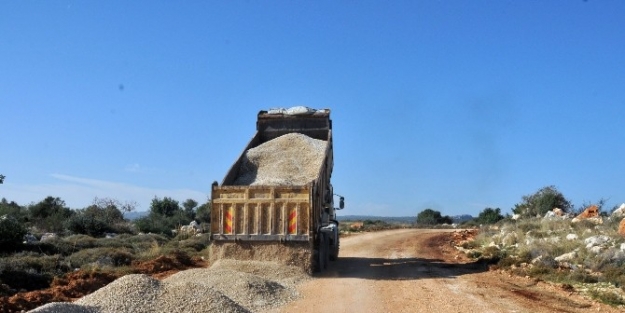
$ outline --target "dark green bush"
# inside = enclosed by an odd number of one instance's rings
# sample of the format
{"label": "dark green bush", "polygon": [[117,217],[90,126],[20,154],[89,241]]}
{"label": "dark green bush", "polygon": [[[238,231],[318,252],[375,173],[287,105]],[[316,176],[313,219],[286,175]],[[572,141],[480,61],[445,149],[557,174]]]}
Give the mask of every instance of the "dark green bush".
{"label": "dark green bush", "polygon": [[23,271],[6,270],[1,272],[0,273],[0,281],[9,286],[16,291],[23,290],[30,291],[42,289],[49,287],[53,277],[52,275],[33,272]]}
{"label": "dark green bush", "polygon": [[570,271],[567,278],[572,281],[576,282],[585,283],[596,283],[600,280],[597,276],[589,274],[584,270],[572,270],[574,271]]}
{"label": "dark green bush", "polygon": [[122,248],[99,247],[89,249],[81,250],[67,257],[67,260],[73,268],[79,268],[86,265],[91,265],[99,263],[111,263],[112,266],[121,266],[130,265],[135,258],[130,249]]}
{"label": "dark green bush", "polygon": [[66,227],[71,231],[75,233],[88,235],[96,237],[100,237],[107,233],[117,232],[122,229],[117,225],[125,224],[124,221],[123,214],[118,208],[119,203],[114,200],[109,200],[103,199],[99,201],[96,198],[96,203],[84,209],[76,211],[74,215],[67,220]]}
{"label": "dark green bush", "polygon": [[64,201],[57,197],[52,197],[50,196],[36,204],[30,205],[28,208],[29,216],[29,220],[32,225],[45,232],[50,232],[61,233],[65,231],[65,227],[64,225],[68,218],[72,216],[75,212],[67,207]]}
{"label": "dark green bush", "polygon": [[172,231],[171,233],[172,228],[167,224],[169,224],[166,217],[161,215],[149,215],[135,220],[135,224],[138,230],[144,233],[151,233],[162,234],[168,236],[172,236]]}
{"label": "dark green bush", "polygon": [[625,292],[625,265],[611,264],[601,269],[601,281],[608,282],[624,290]]}
{"label": "dark green bush", "polygon": [[477,223],[482,224],[492,224],[496,223],[501,220],[504,219],[504,216],[500,214],[501,212],[500,208],[492,209],[494,208],[486,208],[480,213],[479,213],[478,217],[474,219]]}
{"label": "dark green bush", "polygon": [[185,249],[190,248],[197,252],[201,251],[207,248],[210,244],[210,239],[209,235],[202,235],[200,236],[196,236],[188,238],[190,239],[181,240],[178,245],[181,249]]}
{"label": "dark green bush", "polygon": [[13,217],[9,215],[4,215],[0,217],[0,249],[5,250],[10,250],[18,248],[21,244],[23,240],[24,235],[26,235],[27,231],[23,224]]}
{"label": "dark green bush", "polygon": [[107,223],[104,219],[84,214],[76,214],[70,218],[65,224],[67,229],[77,234],[83,234],[98,237],[103,235],[107,232],[113,232],[111,225]]}
{"label": "dark green bush", "polygon": [[542,188],[532,195],[527,195],[522,197],[522,202],[515,204],[515,206],[512,210],[514,214],[519,214],[526,217],[544,216],[547,211],[551,211],[555,208],[559,208],[566,212],[568,212],[572,207],[571,202],[554,186],[548,186]]}

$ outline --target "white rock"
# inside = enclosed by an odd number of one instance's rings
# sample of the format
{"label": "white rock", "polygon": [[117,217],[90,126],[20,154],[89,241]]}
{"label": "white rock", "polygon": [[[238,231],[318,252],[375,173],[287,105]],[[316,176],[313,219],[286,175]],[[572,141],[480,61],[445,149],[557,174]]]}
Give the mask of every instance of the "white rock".
{"label": "white rock", "polygon": [[44,234],[43,234],[40,240],[42,242],[48,241],[51,240],[58,238],[58,235],[55,233],[46,233]]}
{"label": "white rock", "polygon": [[585,239],[584,242],[584,243],[588,244],[586,246],[586,248],[590,249],[591,247],[601,245],[610,241],[610,237],[603,235],[596,235],[598,236],[593,236]]}
{"label": "white rock", "polygon": [[565,262],[573,260],[576,256],[577,258],[577,252],[575,251],[571,251],[573,252],[566,253],[554,258],[555,261],[560,262]]}
{"label": "white rock", "polygon": [[531,264],[536,265],[541,265],[551,267],[555,267],[556,265],[555,261],[552,259],[548,257],[545,257],[541,255],[535,258],[531,261]]}
{"label": "white rock", "polygon": [[574,234],[570,233],[572,234],[567,234],[566,239],[569,240],[574,240],[578,239],[578,235],[576,234]]}
{"label": "white rock", "polygon": [[599,254],[603,249],[603,247],[599,246],[593,246],[589,248],[589,251],[595,254]]}
{"label": "white rock", "polygon": [[552,211],[548,211],[544,216],[544,218],[552,218],[556,217],[556,214]]}
{"label": "white rock", "polygon": [[24,237],[24,243],[27,244],[33,243],[38,241],[36,237],[34,235],[30,234],[26,234]]}
{"label": "white rock", "polygon": [[512,217],[513,220],[517,220],[521,218],[521,215],[519,214],[514,214]]}
{"label": "white rock", "polygon": [[611,259],[612,261],[617,262],[623,262],[621,261],[625,260],[625,252],[620,250],[616,250],[618,251],[615,251]]}
{"label": "white rock", "polygon": [[625,203],[622,203],[619,208],[612,212],[611,217],[625,217]]}

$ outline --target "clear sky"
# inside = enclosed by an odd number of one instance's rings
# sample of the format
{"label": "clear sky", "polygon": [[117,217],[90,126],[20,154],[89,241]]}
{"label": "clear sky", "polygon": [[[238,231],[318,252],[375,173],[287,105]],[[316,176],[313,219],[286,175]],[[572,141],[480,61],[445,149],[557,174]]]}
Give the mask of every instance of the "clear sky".
{"label": "clear sky", "polygon": [[609,208],[625,201],[625,1],[449,1],[0,1],[0,173],[6,176],[0,196],[25,205],[50,195],[62,198],[72,209],[88,206],[96,196],[139,202],[139,211],[146,211],[153,196],[204,202],[209,196],[211,182],[220,181],[253,134],[258,110],[298,105],[332,109],[335,162],[333,181],[335,192],[347,197],[344,214],[407,216],[430,207],[446,215],[477,214],[486,207],[501,208],[505,214],[526,195],[553,184],[576,205],[605,198]]}

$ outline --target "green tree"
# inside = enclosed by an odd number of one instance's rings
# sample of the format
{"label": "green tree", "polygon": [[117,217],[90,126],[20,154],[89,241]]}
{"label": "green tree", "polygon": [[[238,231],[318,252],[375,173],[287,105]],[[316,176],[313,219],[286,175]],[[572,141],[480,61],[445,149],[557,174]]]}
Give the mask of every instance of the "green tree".
{"label": "green tree", "polygon": [[185,215],[192,219],[193,221],[196,217],[196,213],[195,208],[198,206],[198,202],[192,199],[188,199],[184,201],[182,205],[184,209]]}
{"label": "green tree", "polygon": [[564,212],[568,212],[572,207],[571,202],[567,199],[564,196],[554,185],[551,186],[543,187],[535,193],[531,195],[522,196],[522,202],[515,204],[515,206],[512,210],[514,214],[518,214],[525,217],[542,216],[548,211],[558,208],[562,209]]}
{"label": "green tree", "polygon": [[165,216],[157,214],[150,214],[150,215],[139,218],[134,221],[135,224],[138,230],[142,232],[147,233],[163,234],[169,236],[173,235],[171,231],[173,229],[170,225],[170,221]]}
{"label": "green tree", "polygon": [[165,197],[162,199],[157,198],[159,197],[154,197],[151,203],[150,210],[150,214],[155,214],[164,216],[169,217],[173,216],[181,210],[178,201],[171,199],[173,198]]}
{"label": "green tree", "polygon": [[27,231],[23,224],[13,217],[9,215],[0,216],[0,250],[13,249],[19,246],[23,239],[24,235],[26,235]]}
{"label": "green tree", "polygon": [[428,208],[419,213],[417,217],[416,223],[420,225],[428,225],[445,224],[449,224],[453,223],[452,219],[448,216],[442,216],[440,212]]}
{"label": "green tree", "polygon": [[125,223],[123,214],[119,207],[125,206],[118,200],[107,198],[95,198],[93,204],[86,208],[78,211],[67,221],[66,225],[68,229],[76,233],[89,235],[94,237],[101,236],[108,232],[128,232],[120,225]]}
{"label": "green tree", "polygon": [[196,211],[196,218],[198,222],[203,223],[210,223],[211,219],[211,205],[210,198],[207,202],[199,206]]}
{"label": "green tree", "polygon": [[5,176],[1,174],[0,175],[0,184],[3,184],[3,182],[5,178]]}
{"label": "green tree", "polygon": [[[180,207],[179,202],[165,196],[162,200],[156,197],[151,201],[150,214],[147,216],[136,220],[135,224],[141,232],[146,232],[159,233],[168,235],[172,234],[171,230],[179,228],[182,225],[187,225],[194,219],[190,216]],[[192,203],[188,203],[189,206]]]}
{"label": "green tree", "polygon": [[28,207],[30,221],[34,224],[33,225],[44,231],[55,232],[60,232],[64,230],[64,222],[75,213],[67,207],[64,201],[57,197],[48,196],[43,200],[37,203]]}
{"label": "green tree", "polygon": [[482,224],[493,224],[505,218],[502,214],[501,216],[501,210],[498,208],[495,209],[491,208],[485,208],[478,216],[475,220],[477,223]]}
{"label": "green tree", "polygon": [[28,220],[27,215],[28,213],[24,207],[20,205],[13,201],[8,202],[6,198],[2,198],[0,201],[0,216],[5,215],[11,215],[19,221],[24,223]]}

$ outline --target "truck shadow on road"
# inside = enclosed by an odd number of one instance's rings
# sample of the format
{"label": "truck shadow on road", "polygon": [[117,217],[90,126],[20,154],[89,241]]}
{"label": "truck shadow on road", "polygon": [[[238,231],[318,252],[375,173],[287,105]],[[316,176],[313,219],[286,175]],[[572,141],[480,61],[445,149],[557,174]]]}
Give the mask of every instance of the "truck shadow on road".
{"label": "truck shadow on road", "polygon": [[380,280],[406,280],[436,278],[452,278],[463,275],[488,271],[488,264],[484,262],[458,263],[447,263],[439,259],[415,258],[417,257],[392,259],[382,258],[348,257],[342,257],[335,262],[330,263],[327,270],[317,275],[318,278],[331,277],[358,278]]}

